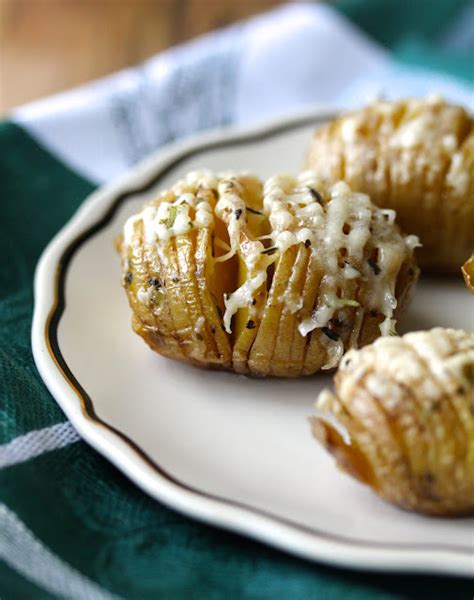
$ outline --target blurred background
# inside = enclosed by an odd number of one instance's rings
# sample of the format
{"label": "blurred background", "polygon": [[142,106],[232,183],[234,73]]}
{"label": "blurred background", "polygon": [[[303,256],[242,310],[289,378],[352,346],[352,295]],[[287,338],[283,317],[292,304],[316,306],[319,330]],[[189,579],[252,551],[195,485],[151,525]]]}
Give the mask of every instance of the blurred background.
{"label": "blurred background", "polygon": [[66,89],[140,62],[160,51],[203,33],[264,11],[282,3],[279,0],[14,0],[0,0],[0,112],[5,113],[8,109],[43,96]]}
{"label": "blurred background", "polygon": [[[0,114],[26,102],[64,90],[138,63],[163,50],[204,33],[269,10],[284,2],[277,0],[0,0]],[[474,77],[474,2],[465,0],[335,0],[325,3],[336,7],[373,39],[392,51],[405,63],[413,63],[462,75],[471,81]]]}

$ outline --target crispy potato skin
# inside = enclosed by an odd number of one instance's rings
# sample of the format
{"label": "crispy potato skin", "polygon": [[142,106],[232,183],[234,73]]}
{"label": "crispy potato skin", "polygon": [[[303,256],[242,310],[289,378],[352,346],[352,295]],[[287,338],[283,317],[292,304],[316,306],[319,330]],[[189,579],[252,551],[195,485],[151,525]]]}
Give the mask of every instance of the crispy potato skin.
{"label": "crispy potato skin", "polygon": [[354,189],[369,194],[373,202],[382,207],[396,210],[398,223],[403,230],[418,235],[423,245],[418,254],[418,261],[422,269],[433,272],[457,273],[460,266],[474,250],[474,126],[472,117],[461,107],[448,104],[437,98],[422,100],[407,99],[396,102],[379,102],[340,117],[316,130],[307,155],[306,168],[315,170],[327,184],[343,179]]}
{"label": "crispy potato skin", "polygon": [[[197,366],[262,376],[295,377],[314,374],[328,362],[330,340],[321,328],[314,329],[305,337],[299,331],[297,326],[324,302],[323,289],[325,274],[315,249],[304,242],[294,244],[281,253],[266,254],[262,244],[255,270],[249,270],[245,261],[248,254],[254,252],[256,240],[269,237],[270,225],[262,212],[262,185],[256,178],[245,179],[233,184],[232,193],[240,194],[243,205],[250,209],[240,231],[237,253],[222,262],[230,243],[227,227],[235,226],[235,210],[229,210],[222,219],[217,218],[216,207],[220,194],[201,185],[195,193],[215,211],[213,226],[190,230],[162,241],[148,242],[145,223],[142,217],[133,222],[126,242],[124,234],[117,237],[116,246],[122,261],[122,281],[132,312],[132,328],[154,351],[164,356]],[[373,274],[367,276],[367,262],[373,251],[373,241],[369,234],[364,251],[353,265],[366,274],[342,284],[341,295],[345,298],[360,299],[359,308],[347,307],[336,310],[330,324],[331,331],[343,344],[342,350],[367,344],[380,336],[380,327],[383,317],[367,305],[372,295]],[[392,271],[388,269],[387,282],[393,289],[397,304],[393,317],[398,319],[405,309],[416,283],[419,271],[412,251],[403,244]],[[226,331],[224,320],[227,297],[250,278],[260,274],[263,259],[265,278],[233,316],[231,332]],[[156,210],[162,202],[176,201],[176,195],[165,192],[149,204]],[[392,223],[385,234],[402,240],[397,226]]]}
{"label": "crispy potato skin", "polygon": [[319,414],[311,419],[313,435],[336,459],[339,466],[351,475],[369,486],[384,499],[405,509],[433,515],[461,515],[474,514],[474,333],[437,328],[430,331],[410,333],[400,338],[381,338],[371,345],[358,351],[352,350],[346,354],[335,377],[335,393],[323,392],[318,400],[317,407],[324,415],[331,414],[349,435],[350,443],[343,439],[343,433]]}

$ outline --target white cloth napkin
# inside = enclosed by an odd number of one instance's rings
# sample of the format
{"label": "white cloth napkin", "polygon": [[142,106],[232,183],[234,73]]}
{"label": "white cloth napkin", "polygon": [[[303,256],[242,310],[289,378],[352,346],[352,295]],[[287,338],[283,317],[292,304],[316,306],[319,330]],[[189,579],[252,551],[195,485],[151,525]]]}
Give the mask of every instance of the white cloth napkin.
{"label": "white cloth napkin", "polygon": [[157,55],[143,64],[74,90],[27,105],[13,112],[12,119],[26,127],[33,136],[76,171],[96,182],[110,181],[151,152],[167,143],[205,129],[252,123],[324,104],[340,108],[357,106],[381,94],[388,98],[410,95],[423,95],[435,92],[474,109],[474,95],[469,85],[438,73],[402,67],[392,60],[390,54],[329,6],[292,2],[268,13],[212,33]]}

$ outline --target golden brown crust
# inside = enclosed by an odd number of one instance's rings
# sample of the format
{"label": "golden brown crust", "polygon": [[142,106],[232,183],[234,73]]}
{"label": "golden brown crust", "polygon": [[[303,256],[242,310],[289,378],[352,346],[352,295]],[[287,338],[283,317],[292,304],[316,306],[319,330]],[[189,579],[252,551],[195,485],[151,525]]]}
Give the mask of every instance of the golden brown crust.
{"label": "golden brown crust", "polygon": [[[437,328],[427,332],[410,333],[400,338],[382,338],[361,350],[348,352],[343,359],[335,379],[335,393],[323,392],[317,402],[318,414],[312,418],[313,434],[335,457],[340,467],[372,488],[385,499],[404,508],[435,515],[474,514],[474,333]],[[326,418],[331,415],[335,422]]]}
{"label": "golden brown crust", "polygon": [[397,213],[397,221],[403,230],[418,234],[423,245],[418,254],[420,266],[434,272],[454,273],[474,250],[474,131],[473,120],[463,108],[446,103],[437,97],[424,100],[407,99],[396,102],[379,102],[343,116],[317,129],[312,140],[305,167],[315,170],[327,184],[344,179],[352,189],[368,193],[377,205],[394,209]]}
{"label": "golden brown crust", "polygon": [[[291,230],[273,231],[282,217],[283,196],[280,188],[272,188],[280,211],[266,216],[261,182],[255,177],[214,178],[212,184],[178,182],[176,191],[165,191],[128,222],[116,243],[122,257],[123,282],[133,313],[132,327],[155,352],[199,366],[226,369],[263,376],[295,377],[312,374],[321,369],[335,367],[344,350],[369,343],[380,335],[382,322],[390,323],[402,313],[418,275],[413,253],[413,236],[403,237],[389,214],[374,207],[366,195],[354,195],[344,183],[335,192],[316,191],[294,178],[284,177],[281,182],[291,200],[297,199],[293,209],[289,199],[284,219],[293,218]],[[200,202],[205,202],[208,219],[203,227],[194,226]],[[188,202],[185,219],[180,219],[183,230],[172,234],[182,202]],[[312,320],[317,310],[327,311],[326,321],[316,324]],[[232,312],[230,298],[241,295]],[[320,247],[324,239],[333,239],[332,246]],[[162,227],[163,237],[157,239],[155,227]],[[286,243],[281,251],[275,244],[282,240]],[[159,212],[162,208],[168,210],[164,218]],[[385,304],[387,296],[392,298],[390,306]],[[308,333],[300,332],[304,323]],[[303,231],[302,241],[295,237]],[[378,244],[381,256],[377,260]]]}

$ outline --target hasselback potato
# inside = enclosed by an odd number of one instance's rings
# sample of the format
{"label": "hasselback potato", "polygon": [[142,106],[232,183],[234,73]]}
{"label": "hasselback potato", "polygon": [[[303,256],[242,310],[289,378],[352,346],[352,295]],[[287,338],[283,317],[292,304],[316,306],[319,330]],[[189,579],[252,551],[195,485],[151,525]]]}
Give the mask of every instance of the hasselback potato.
{"label": "hasselback potato", "polygon": [[170,189],[162,192],[139,213],[128,220],[118,245],[122,257],[123,281],[133,313],[133,328],[156,351],[166,356],[195,364],[263,375],[300,376],[336,366],[345,349],[366,344],[380,335],[393,332],[398,313],[403,310],[418,274],[412,251],[418,242],[416,236],[402,236],[395,224],[393,211],[377,209],[366,194],[353,193],[344,182],[328,188],[323,188],[311,172],[298,177],[276,176],[264,184],[254,175],[215,175],[207,170],[189,174]]}
{"label": "hasselback potato", "polygon": [[335,378],[335,392],[323,391],[316,404],[317,414],[311,419],[314,435],[335,457],[340,467],[374,489],[383,498],[404,508],[431,514],[446,515],[474,513],[474,334],[457,330],[437,328],[430,331],[410,333],[400,337],[381,338],[360,350],[350,350],[343,358]]}
{"label": "hasselback potato", "polygon": [[458,273],[458,269],[474,250],[474,127],[472,117],[461,107],[446,103],[441,98],[435,96],[425,99],[407,99],[394,102],[375,102],[362,109],[347,114],[317,129],[312,140],[305,167],[313,170],[328,184],[344,179],[353,189],[369,194],[373,202],[379,206],[394,209],[397,213],[397,222],[402,229],[418,235],[423,246],[418,253],[419,266],[433,272]]}

